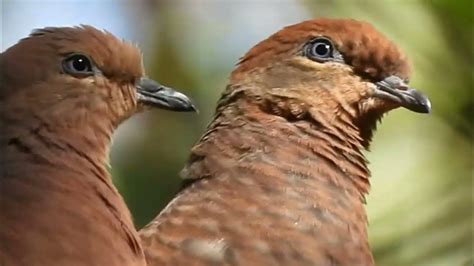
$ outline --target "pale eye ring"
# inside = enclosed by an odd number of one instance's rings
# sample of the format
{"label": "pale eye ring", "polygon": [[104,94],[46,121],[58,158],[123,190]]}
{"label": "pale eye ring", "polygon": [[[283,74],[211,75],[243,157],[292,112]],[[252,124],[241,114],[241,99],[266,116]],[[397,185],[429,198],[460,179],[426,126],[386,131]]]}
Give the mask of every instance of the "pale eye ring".
{"label": "pale eye ring", "polygon": [[304,55],[310,59],[314,61],[320,62],[333,61],[343,61],[342,56],[337,50],[331,40],[325,37],[319,37],[314,39],[307,43],[304,49]]}

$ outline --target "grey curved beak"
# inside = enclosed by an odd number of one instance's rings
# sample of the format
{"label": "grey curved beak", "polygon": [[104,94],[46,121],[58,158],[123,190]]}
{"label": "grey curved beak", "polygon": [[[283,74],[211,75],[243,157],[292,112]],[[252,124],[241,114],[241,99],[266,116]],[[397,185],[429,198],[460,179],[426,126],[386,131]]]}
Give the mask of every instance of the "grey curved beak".
{"label": "grey curved beak", "polygon": [[183,94],[168,87],[166,87],[151,79],[145,78],[141,78],[136,87],[137,91],[138,102],[148,106],[171,110],[171,111],[186,112],[192,111],[197,112],[197,108],[196,107],[190,98]]}
{"label": "grey curved beak", "polygon": [[400,78],[396,76],[390,76],[385,79],[381,81],[376,83],[377,87],[376,91],[374,96],[392,101],[412,111],[420,113],[431,113],[431,103],[427,96],[423,94],[415,89],[411,88]]}

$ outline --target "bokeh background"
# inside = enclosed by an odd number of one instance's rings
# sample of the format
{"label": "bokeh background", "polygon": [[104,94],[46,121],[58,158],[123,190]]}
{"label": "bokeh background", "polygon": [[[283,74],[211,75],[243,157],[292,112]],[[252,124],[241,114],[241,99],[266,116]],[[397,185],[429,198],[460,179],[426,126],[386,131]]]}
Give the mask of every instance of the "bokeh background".
{"label": "bokeh background", "polygon": [[148,75],[193,97],[200,109],[199,115],[186,113],[172,113],[158,110],[136,116],[121,126],[114,138],[111,157],[114,180],[129,205],[134,216],[137,227],[141,227],[157,215],[177,191],[179,183],[178,173],[183,166],[190,148],[204,130],[212,115],[217,101],[229,74],[240,56],[258,42],[284,26],[317,17],[349,17],[369,21],[400,45],[412,60],[415,69],[412,84],[430,96],[434,112],[427,116],[401,110],[392,111],[384,120],[377,133],[368,157],[371,163],[373,187],[367,205],[370,223],[370,239],[378,265],[472,265],[473,249],[473,108],[473,0],[421,1],[410,0],[392,1],[375,1],[227,0],[115,1],[110,0],[82,1],[25,1],[2,0],[0,5],[1,17],[1,47],[2,51],[27,35],[35,27],[89,24],[106,29],[119,36],[137,43],[143,49]]}

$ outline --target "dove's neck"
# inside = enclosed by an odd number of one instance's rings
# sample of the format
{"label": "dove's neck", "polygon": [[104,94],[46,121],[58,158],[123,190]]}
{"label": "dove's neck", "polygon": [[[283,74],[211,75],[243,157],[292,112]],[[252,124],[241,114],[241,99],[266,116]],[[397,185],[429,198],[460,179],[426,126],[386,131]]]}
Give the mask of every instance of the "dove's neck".
{"label": "dove's neck", "polygon": [[[185,205],[189,215],[198,216],[203,213],[220,213],[216,221],[230,221],[233,225],[225,228],[231,232],[223,233],[222,238],[238,243],[239,239],[252,239],[265,242],[277,249],[280,242],[291,241],[293,250],[301,251],[300,255],[317,256],[317,252],[304,254],[303,250],[322,251],[321,247],[326,247],[324,256],[335,256],[343,252],[347,261],[340,261],[335,264],[348,265],[365,265],[358,261],[372,261],[367,235],[367,220],[364,204],[364,197],[369,189],[369,172],[362,151],[362,143],[355,143],[355,132],[335,131],[314,121],[290,119],[265,112],[253,105],[240,102],[227,104],[216,116],[209,129],[197,145],[193,147],[190,159],[181,174],[187,181],[182,193],[161,214],[159,220],[166,221],[166,216],[173,212],[173,206]],[[252,229],[253,235],[246,235],[245,229]],[[237,216],[246,218],[236,219]]]}
{"label": "dove's neck", "polygon": [[[42,167],[48,167],[52,169],[59,169],[63,174],[54,178],[59,179],[66,178],[68,173],[81,173],[83,179],[88,180],[92,183],[96,179],[108,186],[112,186],[112,181],[108,172],[108,154],[113,128],[102,120],[98,118],[96,123],[89,120],[87,124],[77,125],[73,123],[69,124],[53,124],[37,119],[32,118],[10,123],[4,123],[3,133],[0,139],[2,148],[3,146],[6,152],[2,160],[7,166],[21,164]],[[37,178],[43,178],[39,174]]]}
{"label": "dove's neck", "polygon": [[[0,117],[2,132],[0,139],[2,154],[0,161],[2,169],[0,180],[8,192],[2,194],[2,200],[5,204],[5,216],[10,217],[21,210],[23,217],[37,226],[29,228],[28,237],[37,238],[40,245],[44,239],[46,256],[50,256],[49,251],[53,252],[57,243],[46,243],[47,239],[60,239],[62,244],[78,251],[69,253],[65,251],[61,256],[71,262],[89,257],[91,261],[109,260],[111,265],[120,260],[132,264],[128,254],[132,254],[133,261],[143,261],[143,256],[129,211],[124,201],[113,184],[108,169],[108,153],[114,126],[98,115],[87,116],[86,124],[76,121],[52,124],[38,118],[30,117],[23,119]],[[125,252],[122,257],[118,252]],[[89,243],[95,243],[91,247]]]}
{"label": "dove's neck", "polygon": [[[291,117],[284,117],[266,112],[254,105],[241,102],[237,104],[231,104],[220,111],[199,144],[194,147],[188,166],[183,170],[183,177],[199,178],[208,173],[223,172],[248,164],[253,164],[252,168],[260,167],[276,174],[280,174],[289,179],[299,176],[309,182],[318,180],[333,182],[340,185],[340,189],[354,192],[363,200],[370,187],[369,180],[370,172],[367,166],[367,162],[362,152],[364,148],[362,139],[355,125],[350,125],[346,122],[328,124],[327,120],[309,115],[302,119]],[[212,163],[202,165],[201,161],[212,160]]]}

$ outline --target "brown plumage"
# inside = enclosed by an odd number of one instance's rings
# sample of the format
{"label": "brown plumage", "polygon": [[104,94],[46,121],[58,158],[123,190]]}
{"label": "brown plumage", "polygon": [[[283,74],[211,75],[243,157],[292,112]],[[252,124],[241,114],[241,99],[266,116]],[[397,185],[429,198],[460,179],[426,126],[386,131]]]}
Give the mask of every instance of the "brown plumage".
{"label": "brown plumage", "polygon": [[36,31],[0,55],[1,76],[0,93],[0,260],[1,266],[42,265],[145,265],[145,260],[129,211],[113,184],[108,171],[108,151],[114,129],[124,120],[147,104],[174,110],[190,110],[194,107],[185,96],[144,77],[141,54],[135,46],[119,40],[109,33],[87,26],[72,28],[46,28]]}
{"label": "brown plumage", "polygon": [[377,121],[387,111],[400,106],[419,112],[429,112],[429,102],[425,96],[407,86],[409,65],[405,57],[395,45],[367,23],[352,20],[318,19],[287,27],[257,45],[246,54],[230,78],[230,82],[218,103],[216,113],[206,132],[192,150],[190,158],[181,174],[185,181],[185,186],[178,196],[148,225],[140,233],[149,265],[374,265],[367,237],[367,216],[364,208],[365,196],[370,188],[368,167],[363,151],[368,146]]}

